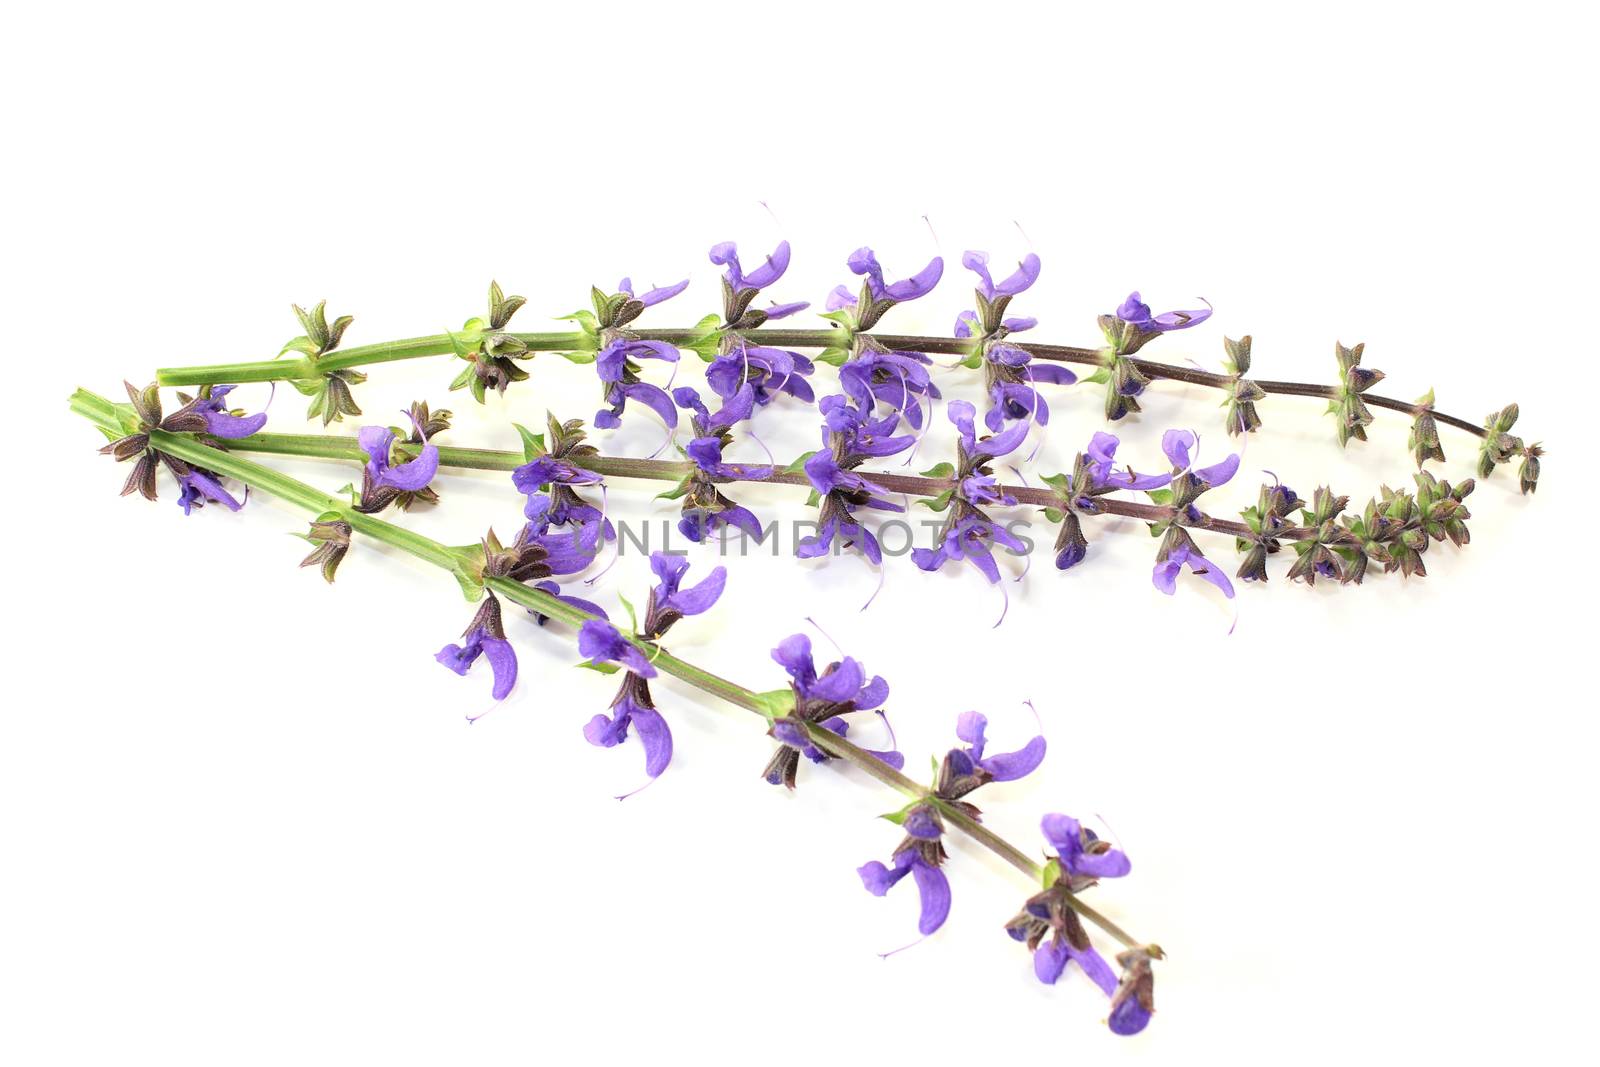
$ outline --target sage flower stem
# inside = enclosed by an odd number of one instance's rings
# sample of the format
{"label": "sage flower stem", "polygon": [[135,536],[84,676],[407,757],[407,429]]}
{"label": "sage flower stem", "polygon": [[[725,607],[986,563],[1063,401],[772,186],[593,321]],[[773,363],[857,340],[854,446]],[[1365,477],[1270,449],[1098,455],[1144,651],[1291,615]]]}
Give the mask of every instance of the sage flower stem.
{"label": "sage flower stem", "polygon": [[[211,448],[193,435],[150,429],[150,443],[161,451],[209,469],[317,515],[334,513],[355,531],[460,576],[466,557],[458,550],[371,515],[359,513],[347,501],[322,492],[287,475],[227,451]],[[630,638],[650,659],[657,669],[728,703],[770,719],[774,706],[769,698],[683,661],[652,642]],[[926,797],[927,789],[833,732],[814,724],[807,725],[813,744],[910,798]],[[482,584],[498,596],[556,620],[576,626],[593,619],[593,615],[537,588],[504,577],[487,577]],[[70,408],[113,438],[128,433],[133,414],[127,405],[116,404],[82,388],[71,397]],[[961,812],[947,812],[952,824],[1039,884],[1044,870],[1017,848]],[[1079,914],[1128,947],[1139,944],[1109,920],[1073,897],[1069,903]],[[329,458],[357,458],[361,451],[352,438],[353,454]],[[279,454],[304,454],[282,449]]]}
{"label": "sage flower stem", "polygon": [[[194,386],[306,379],[372,364],[451,354],[454,350],[448,335],[441,334],[336,350],[317,358],[281,359],[212,365],[163,368],[157,371],[157,383],[163,386]],[[848,337],[837,328],[814,330],[760,328],[741,332],[749,344],[781,348],[824,348],[848,343]],[[1222,389],[1232,389],[1235,376],[1131,357],[1127,360],[1144,376]],[[864,333],[890,350],[964,356],[971,353],[972,343],[969,339]],[[1103,349],[1014,341],[1010,344],[1041,360],[1097,366],[1103,362]],[[519,333],[511,334],[531,351],[582,351],[591,344],[583,333]],[[1308,383],[1251,379],[1264,393],[1338,400],[1339,388]],[[684,346],[702,335],[695,329],[631,330],[638,339]],[[1362,399],[1372,406],[1415,415],[1417,403],[1364,392]],[[1434,411],[1434,419],[1483,439],[1486,428],[1465,419]]]}
{"label": "sage flower stem", "polygon": [[[366,458],[352,438],[264,433],[228,443],[231,450],[364,462]],[[677,482],[691,472],[692,464],[679,461],[593,456],[584,458],[584,468],[608,477]],[[441,466],[462,469],[512,471],[526,462],[520,452],[439,446]],[[861,474],[886,490],[933,499],[956,485],[951,480],[861,470]],[[1100,513],[1128,517],[1144,521],[1160,521],[1170,518],[1170,509],[1159,505],[1102,497],[1095,502]],[[1020,503],[1042,507],[1057,507],[1061,500],[1051,491],[1038,488],[1006,485],[997,488]],[[1234,537],[1252,537],[1252,531],[1243,523],[1202,514],[1191,527]],[[804,472],[777,469],[763,476],[731,479],[810,487]],[[1281,540],[1292,541],[1312,537],[1315,531],[1290,526],[1278,535]]]}

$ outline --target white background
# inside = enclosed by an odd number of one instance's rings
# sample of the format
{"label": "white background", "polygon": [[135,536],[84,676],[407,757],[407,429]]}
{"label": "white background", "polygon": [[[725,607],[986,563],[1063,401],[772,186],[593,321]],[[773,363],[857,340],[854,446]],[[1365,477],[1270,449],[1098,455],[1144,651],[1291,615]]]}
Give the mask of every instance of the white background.
{"label": "white background", "polygon": [[[6,708],[0,747],[0,1058],[10,1063],[803,1062],[831,1058],[1323,1062],[1349,1056],[1577,1059],[1592,991],[1592,547],[1588,437],[1575,420],[1595,384],[1592,21],[1575,5],[1144,7],[1095,14],[981,6],[474,7],[78,5],[10,14],[5,49],[8,547]],[[872,610],[857,612],[876,582],[860,561],[733,560],[723,603],[672,633],[672,651],[758,689],[780,684],[766,650],[811,618],[894,687],[890,707],[913,772],[949,744],[958,712],[984,709],[1003,748],[1026,738],[1036,702],[1052,749],[1038,775],[981,794],[991,824],[1033,851],[1043,811],[1099,820],[1134,858],[1132,876],[1094,891],[1094,903],[1171,954],[1158,971],[1156,1022],[1131,1042],[1104,1031],[1104,999],[1077,975],[1046,989],[1000,928],[1030,888],[988,856],[953,842],[954,912],[936,938],[884,961],[915,929],[912,886],[872,899],[853,868],[894,848],[893,799],[858,773],[806,766],[794,797],[757,778],[770,746],[755,720],[666,683],[656,689],[678,743],[668,775],[620,805],[643,774],[638,746],[593,750],[579,731],[612,695],[558,634],[514,623],[523,683],[487,720],[488,677],[455,678],[431,659],[471,616],[449,579],[363,543],[331,586],[296,566],[304,517],[261,497],[238,516],[116,497],[123,476],[65,407],[75,385],[111,394],[159,366],[268,357],[295,332],[290,301],[356,314],[347,344],[434,333],[479,312],[489,278],[530,297],[521,330],[582,305],[591,282],[695,279],[687,294],[640,322],[677,327],[717,307],[711,243],[735,238],[752,258],[786,235],[796,261],[774,298],[820,300],[864,242],[902,275],[940,251],[952,267],[933,297],[893,312],[892,328],[943,333],[969,298],[962,249],[1043,256],[1044,278],[1014,308],[1041,317],[1038,339],[1093,345],[1095,316],[1138,287],[1161,309],[1210,298],[1216,318],[1148,352],[1216,368],[1223,334],[1253,333],[1259,377],[1332,381],[1334,341],[1363,342],[1389,396],[1438,390],[1441,409],[1473,418],[1518,399],[1526,435],[1551,447],[1536,500],[1504,469],[1472,496],[1472,546],[1430,550],[1426,581],[1244,588],[1232,605],[1192,578],[1169,600],[1149,585],[1151,540],[1135,522],[1099,523],[1089,564],[1063,576],[1041,547],[998,630],[999,595],[971,573],[926,575],[897,559]],[[1409,479],[1404,418],[1381,411],[1370,442],[1341,453],[1318,401],[1270,398],[1240,478],[1207,503],[1235,513],[1271,468],[1304,494],[1322,482],[1357,498]],[[593,414],[591,370],[540,357],[529,382],[477,413],[443,359],[379,368],[358,400],[386,423],[413,397],[456,409],[452,442],[511,447],[510,421]],[[449,476],[446,508],[401,520],[457,544],[518,523],[520,502],[504,476]],[[1225,446],[1216,394],[1160,383],[1123,433],[1125,454],[1152,467],[1163,428],[1194,425],[1210,460]],[[1062,468],[1100,422],[1098,391],[1061,391],[1034,474]],[[793,405],[763,412],[757,427],[776,452],[811,447],[815,420]],[[648,568],[627,556],[593,590],[643,600]],[[644,414],[601,442],[619,454],[652,451],[660,433]],[[614,485],[617,516],[671,516],[650,487]],[[1446,476],[1469,475],[1474,441],[1445,428]],[[797,494],[745,493],[764,517],[800,516]],[[280,388],[270,428],[300,430],[302,397]],[[354,472],[308,462],[292,469],[331,490]],[[975,395],[958,370],[939,379],[952,395]],[[942,427],[918,459],[951,447]]]}

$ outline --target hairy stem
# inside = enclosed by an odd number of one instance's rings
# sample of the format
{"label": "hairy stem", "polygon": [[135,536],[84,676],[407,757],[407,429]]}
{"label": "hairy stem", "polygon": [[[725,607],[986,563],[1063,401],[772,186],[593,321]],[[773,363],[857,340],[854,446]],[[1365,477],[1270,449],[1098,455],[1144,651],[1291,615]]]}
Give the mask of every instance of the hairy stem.
{"label": "hairy stem", "polygon": [[[389,522],[354,510],[348,502],[239,455],[210,447],[192,435],[151,430],[150,447],[235,480],[318,515],[334,513],[358,532],[456,574],[464,558],[460,551]],[[770,706],[760,694],[681,660],[653,642],[633,638],[660,671],[717,698],[766,717]],[[862,769],[870,776],[911,798],[925,798],[928,790],[845,739],[813,724],[806,724],[812,742],[828,754]],[[540,590],[509,579],[489,577],[483,585],[497,595],[546,616],[575,626],[596,617]],[[1014,846],[963,814],[949,812],[952,825],[1039,883],[1043,869]],[[71,398],[70,407],[114,439],[128,432],[127,408],[80,388]],[[1095,910],[1072,897],[1072,907],[1126,947],[1140,944]]]}

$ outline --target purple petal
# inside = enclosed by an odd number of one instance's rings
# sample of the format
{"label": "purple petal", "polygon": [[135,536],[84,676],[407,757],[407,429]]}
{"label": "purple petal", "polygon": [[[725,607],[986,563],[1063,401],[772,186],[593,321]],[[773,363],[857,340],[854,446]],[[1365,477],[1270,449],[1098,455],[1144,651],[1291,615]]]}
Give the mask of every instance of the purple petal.
{"label": "purple petal", "polygon": [[1151,1013],[1140,1004],[1137,997],[1130,995],[1114,1006],[1108,1018],[1108,1026],[1112,1032],[1122,1036],[1127,1036],[1139,1033],[1147,1026],[1151,1018]]}
{"label": "purple petal", "polygon": [[698,615],[710,609],[722,595],[726,584],[727,572],[725,567],[717,566],[698,584],[677,592],[666,598],[665,604],[685,616]]}
{"label": "purple petal", "polygon": [[1082,850],[1082,833],[1079,821],[1069,816],[1052,813],[1044,816],[1041,821],[1041,830],[1048,843],[1055,849],[1058,855],[1069,857]]}
{"label": "purple petal", "polygon": [[1046,739],[1042,736],[1035,736],[1020,750],[996,755],[980,760],[978,764],[991,774],[994,781],[1000,782],[1017,780],[1032,772],[1042,763],[1046,753]]}
{"label": "purple petal", "polygon": [[1241,458],[1238,454],[1234,454],[1216,464],[1193,471],[1194,476],[1212,488],[1225,484],[1233,478],[1240,466]]}
{"label": "purple petal", "polygon": [[381,484],[409,492],[416,492],[426,487],[437,473],[440,461],[440,453],[435,445],[424,445],[417,457],[403,464],[391,467],[381,473],[377,480]]}
{"label": "purple petal", "polygon": [[905,280],[888,285],[884,291],[884,295],[891,299],[901,302],[919,298],[931,292],[941,278],[944,264],[942,258],[935,256],[923,270]]}
{"label": "purple petal", "polygon": [[502,700],[511,692],[517,679],[518,665],[515,652],[508,640],[486,636],[481,639],[484,654],[492,669],[494,681],[491,696],[496,700]]}
{"label": "purple petal", "polygon": [[921,913],[919,921],[919,931],[923,936],[931,935],[943,925],[949,913],[951,896],[948,880],[941,870],[928,864],[918,861],[911,868],[918,887],[921,900]]}
{"label": "purple petal", "polygon": [[634,706],[631,712],[631,717],[645,752],[646,760],[645,773],[652,778],[658,777],[669,764],[673,749],[672,735],[665,719],[657,710]]}
{"label": "purple petal", "polygon": [[600,747],[613,747],[626,739],[630,720],[628,715],[620,713],[614,718],[601,714],[595,715],[583,729],[584,736],[591,744]]}
{"label": "purple petal", "polygon": [[647,383],[640,382],[622,386],[621,392],[627,397],[636,400],[655,411],[668,428],[676,428],[678,421],[677,411],[671,399],[663,390]]}
{"label": "purple petal", "polygon": [[780,304],[773,304],[763,310],[769,322],[786,318],[806,309],[811,305],[808,301],[799,301]]}
{"label": "purple petal", "polygon": [[909,867],[898,867],[892,871],[879,861],[874,860],[862,865],[857,871],[865,888],[874,895],[882,898],[907,872]]}
{"label": "purple petal", "polygon": [[981,760],[985,742],[985,734],[988,720],[984,714],[974,711],[967,711],[958,716],[956,731],[958,738],[973,748],[973,758]]}
{"label": "purple petal", "polygon": [[794,680],[804,686],[809,685],[815,678],[810,638],[803,634],[795,634],[782,640],[779,645],[771,654],[773,660],[785,668]]}
{"label": "purple petal", "polygon": [[259,431],[267,423],[267,416],[265,412],[247,416],[236,416],[226,412],[213,411],[203,413],[207,428],[207,432],[214,436],[227,439],[238,439],[247,437]]}
{"label": "purple petal", "polygon": [[1069,958],[1064,948],[1051,939],[1040,943],[1033,956],[1035,974],[1041,982],[1053,985],[1058,981],[1064,970]]}
{"label": "purple petal", "polygon": [[1131,871],[1131,861],[1121,850],[1112,849],[1103,853],[1084,851],[1072,861],[1072,868],[1077,872],[1097,878],[1113,878],[1126,876]]}
{"label": "purple petal", "polygon": [[677,284],[652,289],[637,298],[647,307],[653,306],[673,297],[684,291],[689,286],[689,279],[685,279]]}
{"label": "purple petal", "polygon": [[786,271],[790,263],[791,249],[788,240],[780,242],[775,250],[762,265],[743,278],[743,284],[736,287],[743,289],[753,288],[758,289],[765,288],[777,282]]}
{"label": "purple petal", "polygon": [[388,467],[390,447],[396,435],[392,429],[382,426],[364,426],[359,429],[357,437],[359,446],[369,457],[369,464],[375,476]]}
{"label": "purple petal", "polygon": [[1066,956],[1078,964],[1088,977],[1109,996],[1114,993],[1119,983],[1113,970],[1101,955],[1092,948],[1079,950],[1068,944],[1064,946]]}
{"label": "purple petal", "polygon": [[1155,564],[1152,573],[1152,581],[1156,589],[1168,595],[1174,595],[1176,590],[1176,579],[1181,569],[1181,564],[1170,559]]}
{"label": "purple petal", "polygon": [[192,468],[186,479],[188,484],[199,490],[207,499],[220,504],[234,512],[241,510],[242,504],[229,493],[214,479],[202,471]]}
{"label": "purple petal", "polygon": [[993,285],[993,293],[989,296],[1000,295],[1015,296],[1031,287],[1038,279],[1041,269],[1041,263],[1037,254],[1029,253],[1019,264],[1018,269],[998,284]]}
{"label": "purple petal", "polygon": [[1168,430],[1163,434],[1161,448],[1175,469],[1186,470],[1190,465],[1190,450],[1196,442],[1196,435],[1190,430]]}

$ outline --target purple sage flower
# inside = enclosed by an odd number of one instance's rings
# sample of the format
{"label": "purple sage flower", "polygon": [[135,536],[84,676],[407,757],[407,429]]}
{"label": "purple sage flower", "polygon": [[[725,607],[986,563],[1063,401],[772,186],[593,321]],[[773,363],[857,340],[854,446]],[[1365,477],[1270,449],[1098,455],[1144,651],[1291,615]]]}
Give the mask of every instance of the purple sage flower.
{"label": "purple sage flower", "polygon": [[215,476],[200,468],[190,466],[186,472],[178,477],[180,494],[177,502],[187,517],[193,509],[200,507],[207,501],[218,503],[234,513],[241,510],[243,504],[225,490]]}
{"label": "purple sage flower", "polygon": [[748,384],[753,387],[755,404],[763,406],[769,404],[778,393],[786,393],[806,403],[814,402],[815,395],[808,377],[814,373],[815,365],[811,359],[797,353],[771,347],[750,345],[741,341],[736,347],[713,360],[706,369],[706,379],[713,392],[726,399],[734,396],[743,385]]}
{"label": "purple sage flower", "polygon": [[672,285],[652,288],[640,295],[636,295],[630,278],[624,276],[618,284],[618,292],[637,300],[646,308],[663,302],[682,293],[690,283],[688,278]]}
{"label": "purple sage flower", "polygon": [[988,267],[990,258],[987,253],[979,251],[967,251],[962,258],[962,265],[980,275],[980,283],[978,288],[987,301],[994,301],[1000,297],[1013,297],[1027,290],[1037,281],[1041,268],[1041,261],[1037,255],[1030,253],[1020,261],[1017,269],[1000,283],[994,283]]}
{"label": "purple sage flower", "polygon": [[948,880],[937,864],[925,857],[926,845],[909,834],[907,840],[891,857],[892,867],[875,860],[862,865],[857,872],[865,888],[874,895],[881,897],[908,874],[912,875],[919,891],[921,908],[917,930],[926,937],[940,929],[948,916],[951,903],[951,894]]}
{"label": "purple sage flower", "polygon": [[1183,544],[1175,547],[1162,559],[1155,564],[1152,574],[1153,585],[1160,591],[1168,595],[1175,594],[1177,578],[1184,568],[1214,585],[1228,598],[1234,598],[1234,588],[1226,572],[1204,556],[1191,544]]}
{"label": "purple sage flower", "polygon": [[603,385],[605,402],[612,406],[597,412],[593,421],[597,428],[613,429],[621,425],[621,416],[629,400],[634,400],[654,411],[670,429],[677,426],[677,412],[665,391],[639,379],[637,359],[658,359],[669,362],[678,361],[678,350],[665,342],[631,339],[619,336],[601,349],[596,358],[596,371]]}
{"label": "purple sage flower", "polygon": [[1158,333],[1187,328],[1203,322],[1212,315],[1213,310],[1209,305],[1202,309],[1170,311],[1157,315],[1152,313],[1151,308],[1142,301],[1138,291],[1133,291],[1114,313],[1120,321],[1141,329]]}
{"label": "purple sage flower", "polygon": [[987,719],[983,714],[975,711],[967,711],[958,718],[957,735],[970,746],[964,751],[974,765],[985,773],[990,781],[1004,782],[1016,780],[1029,774],[1042,763],[1046,750],[1046,741],[1042,735],[1036,735],[1021,750],[985,756]]}
{"label": "purple sage flower", "polygon": [[1109,997],[1117,993],[1118,979],[1106,960],[1094,949],[1072,902],[1075,894],[1097,883],[1098,879],[1125,876],[1131,867],[1125,855],[1098,838],[1076,820],[1064,815],[1050,814],[1042,819],[1042,831],[1057,854],[1046,871],[1056,876],[1046,889],[1030,898],[1017,916],[1007,923],[1007,933],[1015,940],[1026,943],[1032,952],[1035,974],[1045,984],[1055,984],[1063,975],[1068,964],[1075,963]]}
{"label": "purple sage flower", "polygon": [[946,413],[960,433],[954,491],[948,501],[946,517],[935,549],[912,549],[912,562],[924,571],[937,571],[948,561],[968,560],[993,584],[1000,581],[1000,573],[991,548],[997,544],[1019,554],[1027,551],[1027,545],[981,510],[985,504],[1015,504],[1015,499],[1001,491],[988,463],[1012,452],[1021,444],[1029,429],[1028,422],[1018,422],[1002,432],[978,441],[975,426],[976,409],[970,402],[950,401]]}
{"label": "purple sage flower", "polygon": [[[868,680],[860,663],[848,656],[832,663],[819,674],[814,666],[810,639],[801,633],[783,640],[771,655],[790,674],[794,703],[793,712],[775,720],[769,733],[782,744],[763,771],[767,782],[795,788],[800,755],[818,764],[833,758],[815,744],[810,731],[814,726],[846,738],[849,727],[842,717],[852,713],[880,708],[888,698],[889,685],[878,675]],[[903,756],[897,751],[866,751],[897,770],[903,766]]]}
{"label": "purple sage flower", "polygon": [[244,415],[228,409],[223,405],[223,399],[237,387],[230,385],[208,387],[202,390],[200,396],[189,402],[192,408],[204,418],[207,432],[213,436],[226,439],[242,439],[260,431],[267,421],[267,414],[263,412],[252,415]]}
{"label": "purple sage flower", "polygon": [[856,547],[874,565],[881,564],[882,552],[876,537],[855,515],[861,508],[903,513],[904,507],[885,498],[889,492],[854,471],[869,458],[893,455],[914,445],[914,437],[892,435],[900,419],[892,414],[880,420],[864,414],[841,394],[824,398],[820,406],[825,418],[822,435],[825,448],[807,458],[803,468],[819,499],[818,534],[800,540],[795,551],[798,558],[814,558],[828,553],[836,541]]}
{"label": "purple sage flower", "polygon": [[358,444],[369,457],[365,469],[366,477],[374,488],[390,488],[404,492],[417,492],[427,487],[437,473],[439,465],[439,452],[437,447],[426,443],[415,458],[398,465],[391,465],[392,447],[398,435],[393,428],[382,426],[363,426],[358,433]]}
{"label": "purple sage flower", "polygon": [[775,304],[763,309],[752,309],[749,305],[758,291],[776,283],[788,269],[791,253],[789,241],[780,242],[772,254],[759,266],[747,274],[743,272],[734,242],[723,242],[713,246],[710,252],[711,262],[723,267],[725,319],[731,329],[753,329],[766,322],[788,317],[810,306],[807,302]]}
{"label": "purple sage flower", "polygon": [[[612,706],[612,715],[595,715],[584,728],[585,739],[600,747],[613,747],[626,739],[630,728],[636,729],[645,752],[647,776],[653,779],[663,773],[672,756],[672,736],[666,720],[654,707],[647,680],[658,673],[638,648],[609,623],[598,619],[585,622],[579,633],[579,651],[596,662],[616,662],[628,670]],[[690,564],[684,557],[657,552],[651,554],[651,566],[659,581],[650,591],[641,639],[657,642],[679,619],[707,612],[720,598],[726,583],[726,568],[718,566],[702,581],[686,588],[681,584]]]}
{"label": "purple sage flower", "polygon": [[691,423],[696,437],[681,451],[695,465],[693,470],[671,494],[683,500],[679,529],[690,541],[701,542],[718,528],[733,527],[759,541],[764,537],[760,522],[752,512],[737,504],[719,490],[718,485],[738,480],[763,480],[772,474],[771,466],[730,464],[723,461],[722,452],[732,441],[732,427],[749,418],[754,408],[754,389],[747,382],[715,413],[710,412],[692,387],[681,387],[673,392],[678,404],[691,412]]}
{"label": "purple sage flower", "polygon": [[851,254],[846,263],[852,273],[865,277],[865,286],[874,301],[888,300],[902,302],[917,299],[931,292],[942,276],[943,259],[936,256],[919,272],[901,281],[886,283],[883,270],[871,248],[864,246]]}
{"label": "purple sage flower", "polygon": [[922,403],[941,398],[940,390],[932,383],[928,368],[933,361],[922,353],[867,348],[853,356],[839,367],[840,389],[865,413],[873,412],[878,404],[900,413],[912,429],[921,430],[924,420]]}

